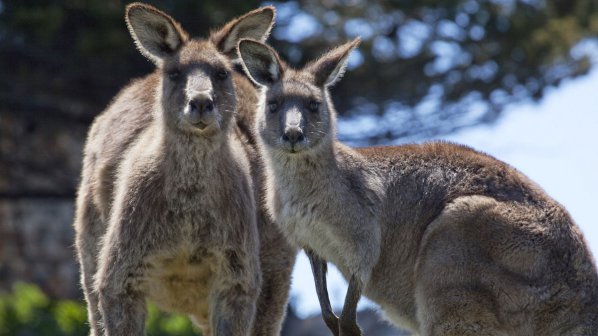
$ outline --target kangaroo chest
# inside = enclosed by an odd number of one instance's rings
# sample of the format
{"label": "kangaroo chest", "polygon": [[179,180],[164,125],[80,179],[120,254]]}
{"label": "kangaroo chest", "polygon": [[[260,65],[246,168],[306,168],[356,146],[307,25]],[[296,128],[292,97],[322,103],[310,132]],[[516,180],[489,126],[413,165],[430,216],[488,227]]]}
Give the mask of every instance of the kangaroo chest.
{"label": "kangaroo chest", "polygon": [[163,309],[191,315],[200,322],[208,318],[208,300],[210,291],[223,260],[223,250],[226,246],[226,238],[227,223],[230,219],[220,210],[226,203],[218,192],[210,192],[210,186],[202,183],[187,186],[180,184],[167,193],[170,197],[165,210],[161,217],[159,225],[164,226],[164,242],[155,250],[144,258],[140,284],[144,292]]}
{"label": "kangaroo chest", "polygon": [[342,232],[347,224],[342,215],[337,210],[342,209],[335,198],[326,192],[308,197],[300,193],[294,193],[290,190],[286,190],[275,195],[277,206],[276,222],[282,226],[283,231],[292,242],[302,248],[309,248],[326,260],[335,264],[347,276],[347,259],[353,258],[351,249],[347,249],[348,242],[342,241]]}
{"label": "kangaroo chest", "polygon": [[237,201],[234,194],[225,186],[218,186],[218,178],[205,176],[205,179],[201,179],[190,182],[181,182],[173,181],[169,183],[168,190],[165,194],[167,198],[167,208],[162,220],[166,226],[178,235],[178,241],[185,241],[191,244],[202,244],[213,243],[217,246],[221,243],[219,239],[227,228],[232,215],[226,206],[231,202]]}
{"label": "kangaroo chest", "polygon": [[162,308],[168,310],[195,316],[199,318],[208,314],[208,298],[217,267],[217,256],[206,251],[201,251],[201,247],[192,246],[184,242],[182,245],[169,251],[162,251],[145,258],[144,263],[146,270],[143,278],[142,285],[145,293]]}

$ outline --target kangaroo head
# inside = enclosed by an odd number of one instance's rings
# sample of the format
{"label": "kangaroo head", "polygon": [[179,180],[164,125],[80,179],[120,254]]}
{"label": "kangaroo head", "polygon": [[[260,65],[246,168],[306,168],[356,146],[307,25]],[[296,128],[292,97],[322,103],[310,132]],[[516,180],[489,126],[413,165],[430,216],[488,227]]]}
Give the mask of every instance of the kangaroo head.
{"label": "kangaroo head", "polygon": [[236,109],[236,95],[232,79],[233,73],[233,63],[237,60],[236,45],[241,38],[249,38],[264,41],[272,28],[275,11],[273,7],[264,7],[248,13],[230,22],[219,30],[214,32],[206,39],[190,38],[177,22],[167,14],[149,5],[135,3],[127,6],[126,13],[126,22],[130,32],[140,52],[155,64],[161,77],[157,97],[165,124],[178,130],[204,136],[212,135],[228,128]]}
{"label": "kangaroo head", "polygon": [[257,129],[266,146],[270,148],[290,153],[301,153],[316,149],[320,144],[329,143],[334,139],[335,119],[335,111],[327,89],[340,79],[345,70],[350,52],[359,44],[361,40],[357,39],[337,47],[299,70],[289,68],[281,61],[278,55],[272,48],[259,42],[245,39],[239,42],[238,50],[245,70],[249,77],[257,84],[266,88],[257,118]]}

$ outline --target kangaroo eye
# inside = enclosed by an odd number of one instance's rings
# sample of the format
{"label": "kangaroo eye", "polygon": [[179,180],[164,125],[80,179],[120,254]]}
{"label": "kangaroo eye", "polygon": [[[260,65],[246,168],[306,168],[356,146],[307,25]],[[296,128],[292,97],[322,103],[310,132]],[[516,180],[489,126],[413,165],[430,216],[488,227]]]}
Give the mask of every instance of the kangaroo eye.
{"label": "kangaroo eye", "polygon": [[278,103],[274,101],[272,101],[268,103],[268,108],[271,113],[273,113],[277,111],[278,107]]}
{"label": "kangaroo eye", "polygon": [[177,69],[173,70],[169,70],[167,73],[168,78],[173,81],[175,81],[179,79],[181,75],[181,72]]}
{"label": "kangaroo eye", "polygon": [[225,70],[219,70],[217,73],[217,75],[218,79],[222,80],[226,80],[227,79],[229,75],[227,71]]}
{"label": "kangaroo eye", "polygon": [[313,100],[309,102],[308,107],[311,112],[316,112],[318,111],[321,104],[319,101],[317,101]]}

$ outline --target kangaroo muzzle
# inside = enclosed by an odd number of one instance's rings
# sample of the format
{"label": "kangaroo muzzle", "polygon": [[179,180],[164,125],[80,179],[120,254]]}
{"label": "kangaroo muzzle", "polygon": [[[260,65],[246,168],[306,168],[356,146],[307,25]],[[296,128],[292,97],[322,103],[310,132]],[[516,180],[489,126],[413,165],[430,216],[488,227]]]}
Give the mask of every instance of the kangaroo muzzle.
{"label": "kangaroo muzzle", "polygon": [[284,133],[282,137],[283,140],[290,143],[291,145],[295,145],[295,144],[304,140],[304,137],[303,132],[300,127],[286,127]]}
{"label": "kangaroo muzzle", "polygon": [[284,141],[290,143],[293,148],[296,144],[302,142],[305,138],[304,133],[302,127],[303,122],[301,112],[296,110],[292,110],[285,113],[284,128],[282,139]]}
{"label": "kangaroo muzzle", "polygon": [[215,120],[214,109],[215,107],[211,95],[206,93],[202,93],[197,95],[188,101],[183,114],[187,122],[201,129],[206,127],[211,124]]}

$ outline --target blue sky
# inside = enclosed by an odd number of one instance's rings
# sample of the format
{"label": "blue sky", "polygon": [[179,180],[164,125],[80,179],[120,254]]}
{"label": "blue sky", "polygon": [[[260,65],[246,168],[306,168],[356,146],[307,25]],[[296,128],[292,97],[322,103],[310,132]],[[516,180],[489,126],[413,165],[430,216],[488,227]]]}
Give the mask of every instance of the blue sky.
{"label": "blue sky", "polygon": [[[443,139],[465,144],[489,154],[512,165],[543,187],[546,192],[566,207],[583,232],[594,255],[598,257],[598,217],[593,213],[598,204],[598,68],[586,76],[565,82],[558,88],[550,89],[540,103],[523,103],[509,108],[498,122],[489,126],[480,126],[464,130]],[[294,271],[291,294],[298,314],[304,316],[320,313],[308,259],[301,253]],[[331,301],[335,309],[341,309],[346,287],[346,282],[335,268],[331,267],[328,278]],[[360,305],[364,307],[373,304],[362,298]]]}

